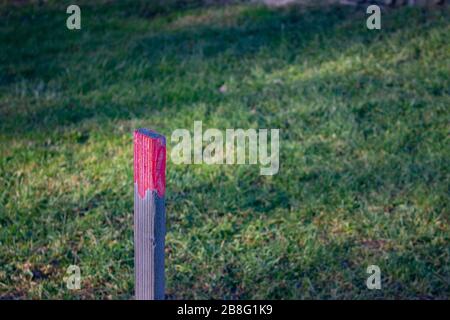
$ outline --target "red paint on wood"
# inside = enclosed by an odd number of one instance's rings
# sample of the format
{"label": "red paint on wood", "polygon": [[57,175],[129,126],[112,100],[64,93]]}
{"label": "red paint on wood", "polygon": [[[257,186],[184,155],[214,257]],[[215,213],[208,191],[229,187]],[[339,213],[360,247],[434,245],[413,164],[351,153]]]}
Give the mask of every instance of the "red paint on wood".
{"label": "red paint on wood", "polygon": [[138,193],[141,198],[144,198],[147,191],[148,190],[157,192],[158,196],[163,197],[165,193],[165,182],[166,160],[166,148],[164,136],[158,134],[148,130],[136,130],[134,133],[134,181],[138,188]]}

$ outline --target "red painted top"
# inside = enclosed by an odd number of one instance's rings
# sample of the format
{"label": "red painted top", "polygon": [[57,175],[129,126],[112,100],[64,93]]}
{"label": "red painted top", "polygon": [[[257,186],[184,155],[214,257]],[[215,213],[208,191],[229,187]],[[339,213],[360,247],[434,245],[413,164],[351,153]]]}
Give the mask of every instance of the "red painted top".
{"label": "red painted top", "polygon": [[158,196],[163,197],[165,193],[165,182],[166,160],[166,146],[165,137],[153,131],[146,129],[139,129],[134,131],[134,181],[137,187],[140,198],[144,198],[147,190],[157,191]]}

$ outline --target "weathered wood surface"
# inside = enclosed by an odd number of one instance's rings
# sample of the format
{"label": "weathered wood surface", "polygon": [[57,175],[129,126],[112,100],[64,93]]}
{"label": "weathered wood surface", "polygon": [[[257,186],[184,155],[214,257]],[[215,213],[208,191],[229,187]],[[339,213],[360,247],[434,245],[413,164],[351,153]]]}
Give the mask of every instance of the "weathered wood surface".
{"label": "weathered wood surface", "polygon": [[164,299],[164,290],[165,286],[164,271],[165,215],[165,175],[166,145],[164,136],[160,135],[155,132],[145,129],[139,129],[134,132],[134,228],[135,266],[135,299],[142,300]]}

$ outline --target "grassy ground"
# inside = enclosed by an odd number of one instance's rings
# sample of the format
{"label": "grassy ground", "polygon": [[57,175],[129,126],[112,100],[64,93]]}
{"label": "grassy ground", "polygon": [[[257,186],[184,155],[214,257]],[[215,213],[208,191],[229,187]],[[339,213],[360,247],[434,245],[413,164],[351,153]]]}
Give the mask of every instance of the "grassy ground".
{"label": "grassy ground", "polygon": [[[168,230],[166,256],[167,293],[169,298],[326,298],[448,298],[450,293],[449,166],[450,11],[407,8],[384,12],[381,31],[367,31],[364,11],[346,7],[316,8],[297,7],[273,9],[251,5],[200,8],[173,3],[163,6],[137,1],[79,1],[82,12],[82,31],[67,31],[65,5],[58,1],[39,6],[20,3],[0,5],[0,298],[108,298],[129,299],[133,296],[132,190],[132,129],[139,127],[152,128],[170,137],[174,128],[192,128],[194,120],[202,120],[205,128],[281,128],[281,171],[273,177],[259,176],[259,166],[238,166],[174,165],[169,159],[167,198]],[[68,265],[79,264],[83,276],[80,291],[68,291],[63,280]],[[372,264],[381,266],[383,290],[366,289],[366,267]],[[225,84],[226,93],[218,89]]]}

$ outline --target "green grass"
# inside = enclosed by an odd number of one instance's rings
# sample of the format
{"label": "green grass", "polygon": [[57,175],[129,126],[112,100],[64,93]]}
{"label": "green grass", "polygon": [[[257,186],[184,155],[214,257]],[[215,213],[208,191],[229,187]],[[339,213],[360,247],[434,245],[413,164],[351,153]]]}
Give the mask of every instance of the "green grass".
{"label": "green grass", "polygon": [[[448,298],[450,293],[449,172],[450,41],[450,9],[431,10],[407,8],[383,12],[382,31],[367,31],[364,10],[344,7],[294,7],[273,9],[252,5],[198,7],[190,2],[172,2],[164,6],[137,1],[78,1],[82,11],[82,31],[67,31],[65,5],[58,1],[42,4],[0,5],[0,298],[128,299],[133,297],[132,186],[132,130],[140,126],[154,129],[169,137],[175,128],[192,128],[194,120],[202,120],[205,128],[280,128],[280,172],[272,177],[259,176],[259,166],[237,166],[175,165],[168,160],[166,273],[168,298],[291,299]],[[81,267],[82,287],[80,291],[68,291],[63,280],[66,268],[73,263]],[[383,290],[367,290],[365,269],[372,264],[381,266]],[[224,83],[228,88],[224,94],[218,90]]]}

